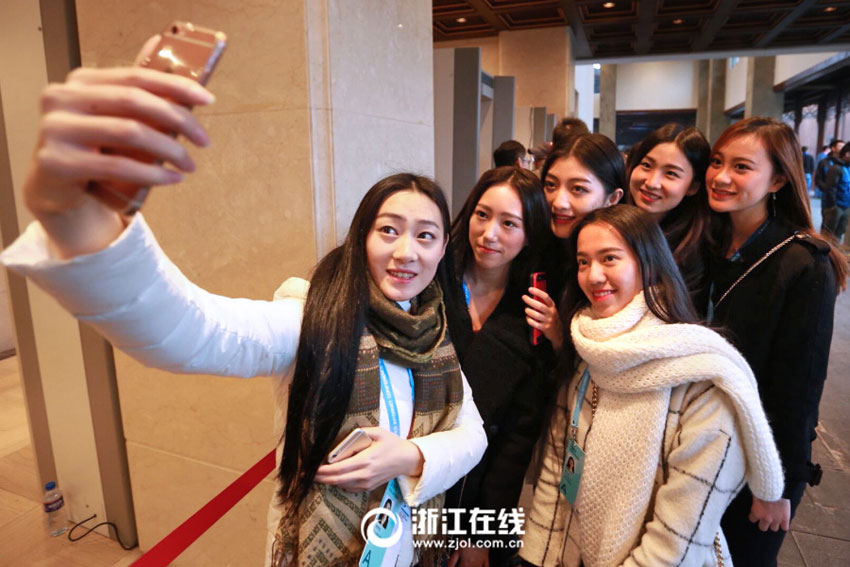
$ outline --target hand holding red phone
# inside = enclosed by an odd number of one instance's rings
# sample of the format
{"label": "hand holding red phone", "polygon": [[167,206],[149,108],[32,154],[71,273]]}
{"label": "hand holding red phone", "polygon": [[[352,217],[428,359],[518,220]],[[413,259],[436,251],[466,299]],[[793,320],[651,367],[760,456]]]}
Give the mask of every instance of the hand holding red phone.
{"label": "hand holding red phone", "polygon": [[529,294],[522,297],[527,306],[525,310],[528,325],[541,333],[552,342],[554,348],[559,351],[563,342],[563,328],[558,314],[557,307],[546,291],[532,285],[528,290]]}

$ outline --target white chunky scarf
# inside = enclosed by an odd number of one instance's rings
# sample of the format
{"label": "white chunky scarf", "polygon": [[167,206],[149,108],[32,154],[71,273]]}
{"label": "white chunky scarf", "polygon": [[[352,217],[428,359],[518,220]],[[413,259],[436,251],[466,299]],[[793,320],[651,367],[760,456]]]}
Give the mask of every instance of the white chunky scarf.
{"label": "white chunky scarf", "polygon": [[663,439],[671,389],[681,384],[710,381],[727,395],[734,406],[747,460],[747,480],[754,495],[766,501],[774,501],[782,497],[783,475],[779,456],[759,396],[754,376],[743,356],[719,335],[706,327],[693,324],[665,324],[648,309],[642,292],[618,313],[608,318],[594,319],[589,308],[578,313],[571,322],[572,339],[579,355],[588,364],[591,377],[600,390],[598,405],[585,446],[586,458],[577,505],[581,518],[581,547],[584,564],[590,567],[607,567],[621,564],[636,545],[647,513]]}

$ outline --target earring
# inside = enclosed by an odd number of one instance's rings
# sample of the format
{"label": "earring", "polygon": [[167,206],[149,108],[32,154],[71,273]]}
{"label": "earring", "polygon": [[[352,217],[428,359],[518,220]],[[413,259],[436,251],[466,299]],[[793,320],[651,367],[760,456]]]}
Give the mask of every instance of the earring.
{"label": "earring", "polygon": [[772,192],[774,193],[771,193],[770,205],[771,209],[771,217],[775,217],[776,215],[776,192]]}

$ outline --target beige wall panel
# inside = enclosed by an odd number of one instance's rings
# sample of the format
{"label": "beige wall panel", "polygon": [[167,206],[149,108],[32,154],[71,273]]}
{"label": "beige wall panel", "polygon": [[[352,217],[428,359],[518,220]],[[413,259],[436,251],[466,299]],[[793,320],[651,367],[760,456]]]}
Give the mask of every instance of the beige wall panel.
{"label": "beige wall panel", "polygon": [[500,65],[499,44],[499,36],[490,37],[458,40],[444,41],[434,43],[434,48],[450,48],[473,47],[480,47],[481,51],[481,62],[482,70],[494,76],[499,75],[505,75],[501,71]]}
{"label": "beige wall panel", "polygon": [[730,68],[728,58],[725,62],[726,67],[725,100],[725,104],[724,109],[727,110],[737,105],[745,103],[746,93],[746,83],[748,66],[750,63],[750,58],[746,57],[740,57],[739,61],[734,67]]}
{"label": "beige wall panel", "polygon": [[578,92],[578,101],[575,115],[586,123],[590,129],[592,129],[594,114],[594,102],[595,98],[594,89],[594,70],[592,64],[575,65],[575,87]]}
{"label": "beige wall panel", "polygon": [[453,137],[454,117],[454,49],[434,49],[434,93],[435,131],[434,135],[435,143],[435,178],[446,194],[448,201],[452,202]]}
{"label": "beige wall panel", "polygon": [[328,0],[328,41],[330,46],[331,100],[334,109],[332,130],[337,241],[343,240],[360,199],[375,182],[389,174],[401,171],[411,171],[430,176],[434,176],[434,133],[433,52],[430,3],[399,0],[365,0],[357,2]]}
{"label": "beige wall panel", "polygon": [[[273,389],[273,378],[243,379],[196,375],[177,375],[146,368],[122,353],[115,353],[119,379],[119,387],[125,434],[128,442],[216,465],[241,470],[246,470],[276,445],[282,433],[274,429],[274,409],[277,402]],[[134,495],[147,499],[151,496],[140,493],[136,480],[137,464],[130,455],[130,461]]]}
{"label": "beige wall panel", "polygon": [[[160,540],[204,504],[238,477],[241,471],[216,466],[160,451],[128,443],[128,455],[134,464],[133,477],[134,490],[145,496],[135,498],[135,509],[138,522],[140,546],[145,550]],[[263,564],[266,538],[266,512],[274,491],[274,484],[270,479],[261,483],[171,564],[175,566],[258,566]]]}
{"label": "beige wall panel", "polygon": [[344,239],[359,201],[372,185],[382,178],[392,173],[403,172],[412,172],[428,176],[434,176],[434,125],[416,124],[349,112],[336,112],[334,116],[335,160],[337,235],[339,240]]}
{"label": "beige wall panel", "polygon": [[697,107],[696,61],[687,60],[631,63],[622,63],[617,65],[616,107],[618,111],[650,110],[688,109]]}
{"label": "beige wall panel", "polygon": [[564,117],[567,109],[567,73],[574,72],[565,59],[569,37],[569,28],[561,27],[507,32],[499,33],[500,65],[499,75],[516,77],[515,105],[519,107],[524,106],[546,107],[548,113],[554,113],[558,119]]}
{"label": "beige wall panel", "polygon": [[82,61],[84,65],[103,67],[126,64],[132,61],[145,40],[151,35],[159,32],[177,18],[226,32],[229,40],[227,50],[209,85],[218,98],[216,105],[198,110],[199,114],[245,112],[271,108],[307,108],[303,4],[301,0],[258,0],[236,3],[225,0],[199,2],[190,0],[158,1],[134,0],[76,0]]}
{"label": "beige wall panel", "polygon": [[776,59],[774,81],[774,85],[781,83],[802,72],[838,54],[840,52],[825,52],[823,53],[807,53],[783,55],[777,55]]}
{"label": "beige wall panel", "polygon": [[[332,102],[335,111],[354,112],[416,124],[433,125],[433,53],[430,4],[423,2],[411,2],[404,0],[335,0],[330,2],[329,30],[331,46]],[[336,145],[347,143],[345,139],[336,139]]]}
{"label": "beige wall panel", "polygon": [[[190,149],[199,169],[178,186],[155,188],[143,211],[166,252],[192,281],[211,291],[232,296],[269,298],[286,276],[305,275],[316,260],[311,173],[310,123],[304,6],[302,0],[270,0],[236,4],[223,0],[202,3],[180,0],[172,2],[77,0],[83,63],[105,67],[130,61],[147,36],[179,18],[227,32],[229,45],[210,87],[218,98],[213,106],[196,110],[213,141],[208,149]],[[144,550],[152,546],[273,447],[280,438],[273,425],[275,402],[272,378],[245,380],[176,375],[142,367],[125,355],[116,352],[116,365],[140,543]],[[265,521],[273,484],[266,482],[176,561],[176,565],[253,565],[262,563],[266,533]]]}
{"label": "beige wall panel", "polygon": [[204,116],[200,119],[212,137],[211,148],[191,150],[199,169],[180,186],[156,188],[143,211],[166,252],[192,281],[213,292],[233,296],[269,299],[282,281],[291,276],[305,276],[315,262],[312,220],[312,198],[309,164],[309,119],[307,110],[283,110]]}

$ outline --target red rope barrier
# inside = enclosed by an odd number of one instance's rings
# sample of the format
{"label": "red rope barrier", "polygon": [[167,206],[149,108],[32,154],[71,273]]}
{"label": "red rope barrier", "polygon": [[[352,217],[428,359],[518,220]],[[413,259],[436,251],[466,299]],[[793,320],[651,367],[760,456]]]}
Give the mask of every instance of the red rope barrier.
{"label": "red rope barrier", "polygon": [[189,518],[133,563],[130,567],[165,567],[203,534],[275,468],[275,451],[273,450],[259,461]]}

